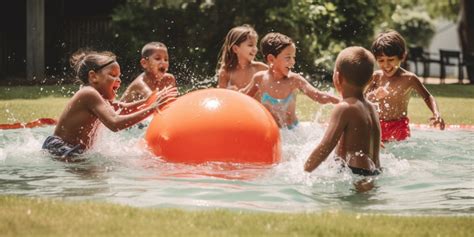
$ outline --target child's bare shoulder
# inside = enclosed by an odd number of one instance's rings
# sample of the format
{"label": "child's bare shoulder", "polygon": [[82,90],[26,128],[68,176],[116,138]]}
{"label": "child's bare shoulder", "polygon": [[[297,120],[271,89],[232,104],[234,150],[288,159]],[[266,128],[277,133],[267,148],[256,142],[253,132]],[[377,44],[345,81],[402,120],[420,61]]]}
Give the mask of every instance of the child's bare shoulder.
{"label": "child's bare shoulder", "polygon": [[171,83],[175,83],[176,81],[176,79],[174,75],[169,73],[165,73],[163,77],[163,80],[165,80],[165,82]]}
{"label": "child's bare shoulder", "polygon": [[97,90],[90,86],[86,86],[77,91],[73,98],[74,101],[75,99],[75,102],[82,102],[85,104],[89,104],[93,101],[95,101],[98,99],[102,100],[102,96],[100,94]]}
{"label": "child's bare shoulder", "polygon": [[255,82],[256,83],[258,84],[262,82],[263,78],[265,78],[267,74],[267,71],[265,70],[263,71],[259,71],[254,74],[252,78]]}
{"label": "child's bare shoulder", "polygon": [[256,78],[260,78],[264,77],[267,73],[267,71],[259,71],[255,73],[253,77]]}

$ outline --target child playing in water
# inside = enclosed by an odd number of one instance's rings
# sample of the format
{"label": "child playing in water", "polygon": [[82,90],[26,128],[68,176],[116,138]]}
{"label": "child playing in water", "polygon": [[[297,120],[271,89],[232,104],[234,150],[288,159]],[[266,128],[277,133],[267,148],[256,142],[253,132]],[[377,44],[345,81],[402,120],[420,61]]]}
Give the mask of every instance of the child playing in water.
{"label": "child playing in water", "polygon": [[[110,52],[82,51],[78,51],[71,58],[71,63],[77,74],[77,76],[85,85],[75,93],[62,113],[55,128],[54,135],[46,138],[42,148],[47,150],[52,154],[58,156],[67,161],[69,158],[81,153],[86,149],[91,147],[97,130],[98,124],[102,123],[108,128],[113,131],[117,131],[131,126],[139,122],[150,115],[158,109],[161,104],[165,103],[174,98],[177,94],[176,88],[170,89],[168,88],[157,94],[157,101],[150,106],[142,109],[137,108],[144,103],[145,99],[131,103],[115,103],[114,99],[121,82],[120,77],[120,67],[116,60],[116,56]],[[123,115],[118,115],[117,110],[123,110]]]}
{"label": "child playing in water", "polygon": [[376,106],[367,100],[364,95],[364,89],[371,78],[375,61],[372,54],[367,50],[361,47],[348,47],[339,53],[334,70],[333,78],[333,82],[336,89],[342,96],[343,100],[336,106],[332,112],[328,127],[319,145],[316,147],[307,160],[304,166],[305,171],[310,172],[317,168],[328,156],[338,143],[335,154],[344,160],[353,173],[366,176],[379,174],[380,164],[379,159],[380,137],[380,128],[378,116],[376,110]]}
{"label": "child playing in water", "polygon": [[401,35],[395,31],[388,31],[378,35],[372,45],[371,49],[376,58],[380,70],[375,71],[371,81],[366,91],[366,95],[369,100],[378,103],[379,107],[380,122],[382,131],[382,141],[404,140],[410,136],[409,121],[407,114],[408,104],[413,90],[420,94],[433,115],[430,119],[430,125],[439,126],[442,131],[445,125],[440,113],[435,99],[420,81],[416,75],[400,67],[401,62],[405,59],[406,55],[405,41]]}
{"label": "child playing in water", "polygon": [[122,96],[121,101],[126,102],[130,102],[149,97],[154,90],[161,90],[169,86],[176,87],[176,78],[171,74],[167,73],[169,66],[169,60],[167,48],[162,42],[149,42],[142,49],[140,63],[144,70],[127,88]]}
{"label": "child playing in water", "polygon": [[330,103],[339,103],[339,98],[320,91],[315,88],[300,75],[291,71],[295,63],[296,47],[292,39],[285,35],[278,33],[269,33],[261,40],[261,50],[265,59],[269,66],[267,70],[256,73],[252,79],[251,83],[241,91],[258,99],[271,113],[279,126],[291,129],[297,126],[298,122],[296,115],[296,90],[298,89],[315,101],[323,104]]}
{"label": "child playing in water", "polygon": [[218,68],[218,88],[226,88],[236,90],[241,89],[248,85],[252,77],[256,72],[264,70],[268,68],[264,63],[253,61],[258,51],[257,46],[258,35],[255,30],[249,25],[241,25],[243,26],[234,27],[228,32],[221,50]]}

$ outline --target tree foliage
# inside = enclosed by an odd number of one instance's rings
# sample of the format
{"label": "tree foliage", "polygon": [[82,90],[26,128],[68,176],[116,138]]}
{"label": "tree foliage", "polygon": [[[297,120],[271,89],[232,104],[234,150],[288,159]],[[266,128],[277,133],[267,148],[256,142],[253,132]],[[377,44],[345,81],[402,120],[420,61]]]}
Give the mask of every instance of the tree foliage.
{"label": "tree foliage", "polygon": [[324,75],[332,65],[334,58],[341,49],[349,45],[357,45],[368,46],[373,37],[375,25],[379,22],[378,18],[382,8],[381,0],[336,0],[332,1],[318,0],[213,0],[176,1],[128,0],[123,4],[116,8],[112,16],[117,53],[127,65],[135,65],[127,68],[126,72],[135,73],[141,69],[137,68],[140,48],[149,41],[161,41],[168,46],[171,63],[170,72],[176,75],[182,84],[212,81],[216,69],[217,57],[225,36],[232,27],[243,24],[251,24],[261,36],[269,32],[279,32],[289,35],[297,44],[298,49],[297,60],[297,70],[311,75]]}

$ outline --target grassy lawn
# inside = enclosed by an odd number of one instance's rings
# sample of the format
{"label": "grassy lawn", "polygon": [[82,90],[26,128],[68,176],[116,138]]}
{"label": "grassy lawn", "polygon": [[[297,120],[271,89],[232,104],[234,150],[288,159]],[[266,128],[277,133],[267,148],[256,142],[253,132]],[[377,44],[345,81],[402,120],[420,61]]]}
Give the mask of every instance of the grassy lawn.
{"label": "grassy lawn", "polygon": [[[70,96],[77,90],[78,86],[70,85],[70,86],[12,87],[0,87],[0,111],[5,111],[5,113],[0,113],[0,123],[23,122],[30,121],[42,117],[48,117],[57,118],[63,109]],[[464,85],[427,85],[428,88],[435,97],[439,105],[441,113],[447,124],[474,124],[474,86]],[[422,124],[426,124],[431,113],[420,97],[413,97],[409,105],[408,114],[412,123]],[[316,113],[322,106],[312,101],[307,97],[301,94],[298,98],[297,112],[302,121],[314,120]],[[331,107],[326,105],[322,110],[320,121],[325,121],[330,113]]]}
{"label": "grassy lawn", "polygon": [[143,209],[97,202],[67,202],[49,199],[39,199],[21,198],[9,196],[0,196],[0,232],[2,236],[385,236],[389,237],[400,236],[472,236],[474,229],[473,225],[474,218],[467,216],[421,216],[417,217],[409,216],[364,215],[355,213],[328,212],[320,213],[278,213],[244,212],[225,210],[195,211],[187,211],[172,209]]}
{"label": "grassy lawn", "polygon": [[[442,116],[447,124],[474,124],[474,86],[466,85],[427,85],[428,90],[432,93],[436,100],[440,109]],[[422,124],[428,124],[428,118],[432,116],[431,112],[421,98],[416,95],[410,100],[408,111],[408,115],[411,123]],[[313,120],[315,112],[321,107],[319,105],[311,101],[308,97],[302,95],[298,97],[298,113],[301,120]],[[323,115],[321,120],[326,120],[331,109],[330,108],[323,107]]]}
{"label": "grassy lawn", "polygon": [[[0,195],[0,236],[157,236],[314,236],[471,236],[474,231],[474,216],[416,216],[362,215],[357,213],[343,212],[304,213],[279,213],[245,212],[229,210],[188,211],[172,209],[144,209],[97,202],[75,202],[52,199],[35,199]],[[60,87],[56,86],[46,86],[42,87],[0,87],[0,110],[5,112],[0,114],[0,123],[9,123],[19,121],[28,121],[43,117],[57,118],[77,86]],[[474,86],[446,85],[428,85],[429,89],[437,99],[443,115],[448,124],[474,124]],[[431,114],[420,98],[413,98],[409,107],[409,115],[413,123],[425,123]],[[320,106],[304,96],[299,96],[298,112],[301,120],[313,120]],[[327,106],[322,108],[322,120],[326,119],[331,107]]]}

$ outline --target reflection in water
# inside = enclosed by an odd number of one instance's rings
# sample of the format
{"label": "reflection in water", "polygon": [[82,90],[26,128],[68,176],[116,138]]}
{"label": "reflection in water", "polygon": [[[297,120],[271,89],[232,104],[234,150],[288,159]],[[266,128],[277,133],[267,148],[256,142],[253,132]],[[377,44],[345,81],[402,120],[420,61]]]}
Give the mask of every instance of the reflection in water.
{"label": "reflection in water", "polygon": [[363,179],[353,174],[333,158],[329,158],[311,174],[303,172],[303,164],[322,136],[325,128],[315,124],[304,123],[293,131],[282,130],[283,157],[281,163],[267,166],[220,163],[193,165],[167,163],[145,150],[140,142],[146,130],[136,127],[116,134],[105,130],[100,131],[97,145],[85,154],[86,161],[77,163],[67,163],[54,160],[40,149],[43,139],[52,132],[53,127],[0,131],[0,193],[5,194],[47,197],[57,197],[76,200],[100,200],[142,207],[174,207],[195,209],[208,208],[223,208],[256,210],[277,212],[316,211],[338,209],[360,212],[379,212],[401,214],[471,214],[473,210],[474,191],[473,166],[474,149],[471,144],[474,137],[474,132],[458,131],[414,130],[412,138],[405,142],[387,144],[381,155],[381,162],[385,172],[373,179],[374,188],[361,194],[354,184]]}

